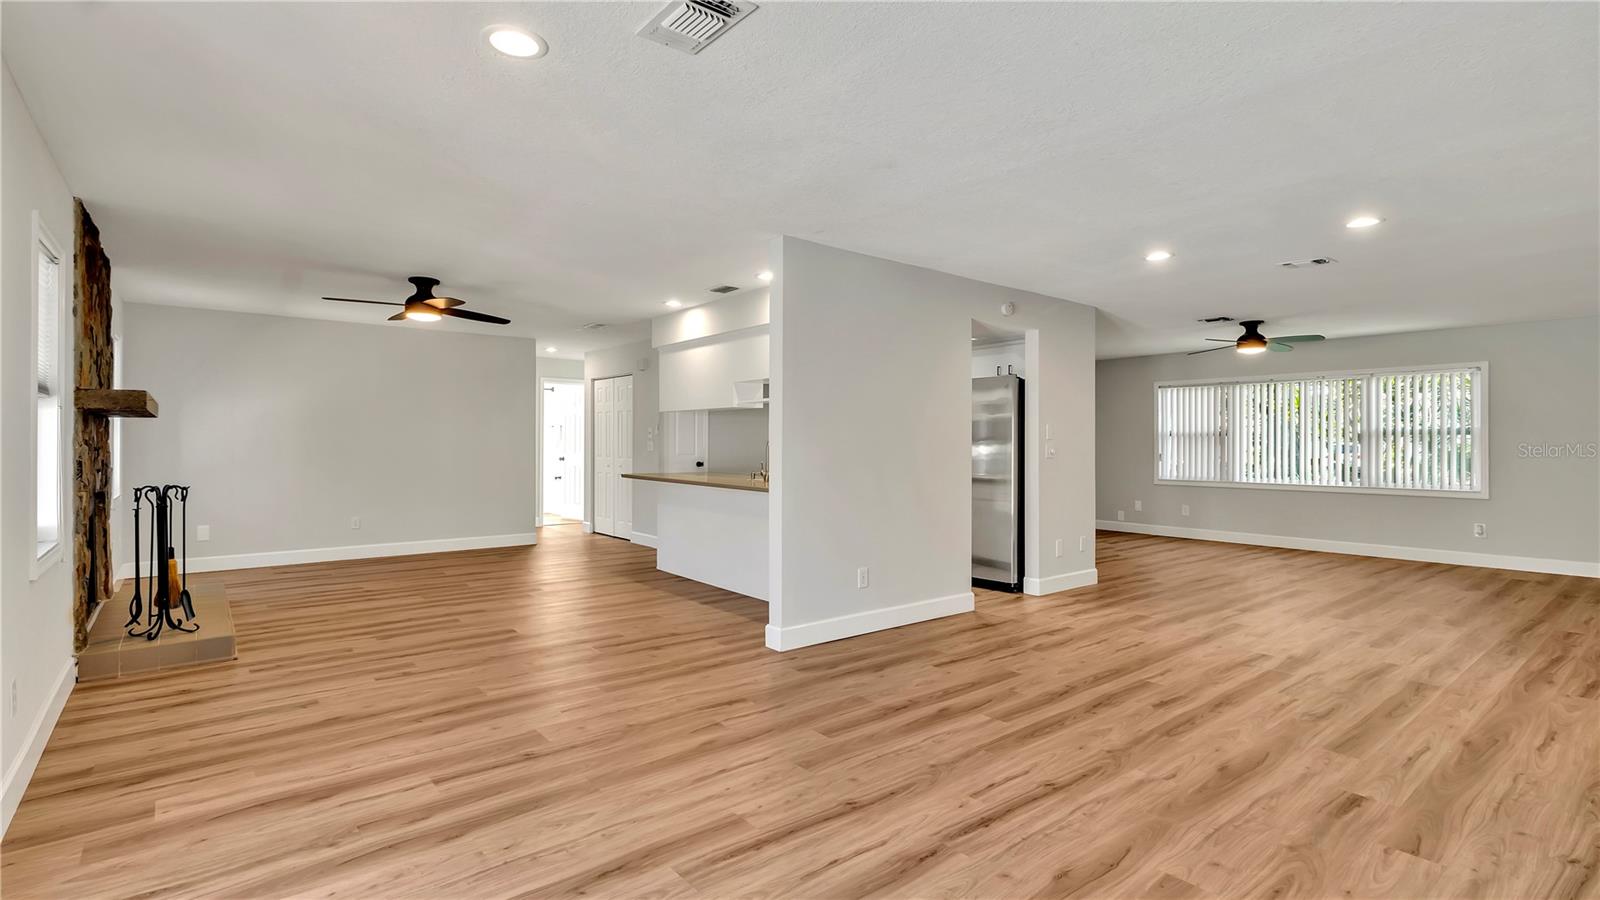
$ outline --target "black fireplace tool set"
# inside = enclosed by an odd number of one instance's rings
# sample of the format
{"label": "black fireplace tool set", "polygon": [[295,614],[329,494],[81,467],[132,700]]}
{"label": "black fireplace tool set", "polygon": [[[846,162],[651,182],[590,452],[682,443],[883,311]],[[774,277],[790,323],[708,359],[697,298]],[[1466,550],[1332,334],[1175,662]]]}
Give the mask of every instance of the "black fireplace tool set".
{"label": "black fireplace tool set", "polygon": [[[176,485],[147,485],[133,489],[134,536],[134,573],[133,592],[129,605],[128,636],[156,640],[165,629],[187,633],[198,632],[192,598],[187,587],[187,499],[190,487]],[[146,503],[151,513],[149,562],[148,603],[144,595],[146,584],[142,572],[140,511]],[[174,507],[178,510],[181,556],[175,553],[172,539]]]}

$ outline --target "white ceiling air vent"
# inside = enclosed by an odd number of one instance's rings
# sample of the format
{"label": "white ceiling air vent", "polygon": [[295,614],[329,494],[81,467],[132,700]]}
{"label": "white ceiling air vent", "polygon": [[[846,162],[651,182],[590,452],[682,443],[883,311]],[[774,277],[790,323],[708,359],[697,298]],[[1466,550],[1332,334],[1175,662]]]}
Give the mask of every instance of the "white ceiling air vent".
{"label": "white ceiling air vent", "polygon": [[606,323],[594,322],[583,324],[582,329],[592,331],[603,329],[608,327]]}
{"label": "white ceiling air vent", "polygon": [[652,41],[693,55],[698,53],[728,30],[737,22],[758,8],[756,4],[742,0],[674,0],[636,32],[641,36]]}
{"label": "white ceiling air vent", "polygon": [[1285,261],[1278,264],[1284,268],[1297,268],[1330,265],[1336,263],[1338,260],[1328,257],[1319,257],[1310,259]]}

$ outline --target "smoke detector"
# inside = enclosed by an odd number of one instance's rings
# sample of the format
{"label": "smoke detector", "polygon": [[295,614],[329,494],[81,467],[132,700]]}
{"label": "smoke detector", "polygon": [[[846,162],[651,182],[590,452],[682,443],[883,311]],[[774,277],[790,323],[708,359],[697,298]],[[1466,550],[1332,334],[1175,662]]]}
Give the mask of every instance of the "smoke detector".
{"label": "smoke detector", "polygon": [[757,4],[743,0],[674,0],[637,31],[638,36],[694,56],[750,13],[757,9]]}
{"label": "smoke detector", "polygon": [[1306,267],[1330,265],[1338,261],[1330,257],[1318,257],[1304,260],[1295,260],[1280,262],[1279,266],[1285,268],[1302,268]]}

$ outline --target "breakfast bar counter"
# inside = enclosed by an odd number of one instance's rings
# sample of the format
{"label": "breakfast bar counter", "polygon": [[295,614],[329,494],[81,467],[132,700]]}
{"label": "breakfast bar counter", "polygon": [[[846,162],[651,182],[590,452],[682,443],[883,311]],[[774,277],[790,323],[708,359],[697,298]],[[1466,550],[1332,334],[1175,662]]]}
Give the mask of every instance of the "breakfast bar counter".
{"label": "breakfast bar counter", "polygon": [[656,495],[657,521],[657,569],[764,601],[768,599],[768,483],[744,474],[685,472],[681,473],[626,473],[622,477],[636,482],[635,490],[647,482]]}

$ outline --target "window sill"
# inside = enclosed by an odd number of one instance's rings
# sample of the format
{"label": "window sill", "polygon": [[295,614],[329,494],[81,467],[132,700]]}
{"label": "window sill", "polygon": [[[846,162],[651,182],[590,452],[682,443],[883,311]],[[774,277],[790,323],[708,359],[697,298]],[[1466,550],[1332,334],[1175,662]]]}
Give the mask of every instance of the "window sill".
{"label": "window sill", "polygon": [[1486,500],[1490,497],[1487,488],[1479,491],[1460,491],[1312,485],[1300,485],[1234,482],[1182,481],[1155,479],[1153,483],[1157,486],[1175,486],[1232,489],[1384,495],[1444,499]]}
{"label": "window sill", "polygon": [[59,540],[51,542],[36,542],[36,553],[30,568],[30,581],[37,581],[54,566],[61,561],[63,555]]}

